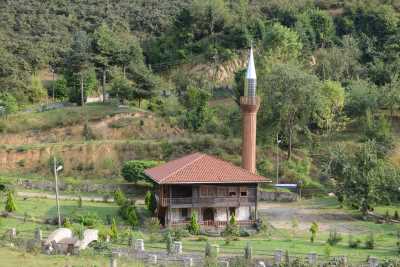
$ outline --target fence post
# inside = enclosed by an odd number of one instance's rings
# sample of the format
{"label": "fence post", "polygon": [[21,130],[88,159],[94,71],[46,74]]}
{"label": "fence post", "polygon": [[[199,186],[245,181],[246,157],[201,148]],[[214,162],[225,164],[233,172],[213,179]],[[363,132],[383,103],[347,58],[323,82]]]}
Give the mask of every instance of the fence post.
{"label": "fence post", "polygon": [[282,250],[275,250],[274,257],[274,264],[277,265],[281,264],[282,260],[283,252]]}
{"label": "fence post", "polygon": [[150,255],[150,264],[156,265],[157,263],[157,256],[155,253],[154,255]]}
{"label": "fence post", "polygon": [[317,264],[317,253],[312,252],[314,253],[309,253],[308,256],[308,261],[309,265],[314,266]]}
{"label": "fence post", "polygon": [[378,259],[376,257],[372,257],[370,256],[368,260],[368,266],[371,267],[378,267],[379,263]]}

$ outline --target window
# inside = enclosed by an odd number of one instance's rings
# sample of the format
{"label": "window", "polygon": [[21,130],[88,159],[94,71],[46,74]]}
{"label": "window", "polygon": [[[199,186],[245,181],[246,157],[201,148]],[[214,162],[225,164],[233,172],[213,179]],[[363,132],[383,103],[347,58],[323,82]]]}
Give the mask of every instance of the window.
{"label": "window", "polygon": [[247,196],[247,188],[245,187],[240,187],[240,196],[244,197]]}
{"label": "window", "polygon": [[182,208],[181,211],[181,217],[183,218],[187,218],[188,216],[188,209],[186,208]]}
{"label": "window", "polygon": [[229,196],[236,196],[236,191],[237,191],[235,187],[230,187],[229,190]]}

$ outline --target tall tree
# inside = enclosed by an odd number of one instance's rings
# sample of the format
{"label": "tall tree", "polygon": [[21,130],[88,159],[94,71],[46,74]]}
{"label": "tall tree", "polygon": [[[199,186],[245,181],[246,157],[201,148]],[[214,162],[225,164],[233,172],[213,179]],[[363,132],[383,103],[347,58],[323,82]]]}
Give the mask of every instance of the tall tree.
{"label": "tall tree", "polygon": [[275,125],[283,132],[287,142],[288,148],[288,159],[290,159],[292,154],[293,140],[297,132],[307,130],[308,123],[310,122],[313,112],[317,109],[316,105],[319,103],[320,95],[320,90],[321,84],[316,76],[303,72],[298,66],[286,64],[279,64],[274,66],[271,72],[266,74],[264,78],[260,79],[259,86],[263,98],[262,103],[263,106],[260,113],[261,121],[260,125]]}
{"label": "tall tree", "polygon": [[[71,89],[75,91],[71,96],[79,95],[75,92],[80,90],[80,101],[77,99],[71,99],[72,101],[80,104],[83,106],[85,102],[85,86],[84,85],[85,79],[90,71],[90,39],[86,32],[80,31],[75,33],[71,47],[66,58],[66,71],[65,76],[68,84]],[[76,81],[79,81],[79,87],[77,87]]]}

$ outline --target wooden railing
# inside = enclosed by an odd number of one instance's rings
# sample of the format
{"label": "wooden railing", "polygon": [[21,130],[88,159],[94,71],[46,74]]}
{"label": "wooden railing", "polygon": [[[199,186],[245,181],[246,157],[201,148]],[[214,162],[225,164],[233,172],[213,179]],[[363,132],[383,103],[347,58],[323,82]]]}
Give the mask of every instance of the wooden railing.
{"label": "wooden railing", "polygon": [[[215,227],[217,228],[224,227],[226,226],[228,222],[226,221],[218,221],[210,220],[206,220],[204,221],[199,221],[199,223],[201,226],[208,227]],[[249,226],[254,225],[256,221],[254,220],[241,220],[237,221],[237,224],[241,226]],[[172,226],[183,226],[188,224],[191,222],[188,220],[181,220],[177,221],[173,221],[169,224]]]}
{"label": "wooden railing", "polygon": [[205,197],[195,198],[191,197],[183,198],[161,198],[160,200],[160,204],[164,207],[176,205],[203,205],[208,206],[206,205],[221,204],[231,204],[236,205],[242,203],[255,202],[256,198],[255,196],[244,196],[246,197],[239,196],[235,196],[233,197]]}

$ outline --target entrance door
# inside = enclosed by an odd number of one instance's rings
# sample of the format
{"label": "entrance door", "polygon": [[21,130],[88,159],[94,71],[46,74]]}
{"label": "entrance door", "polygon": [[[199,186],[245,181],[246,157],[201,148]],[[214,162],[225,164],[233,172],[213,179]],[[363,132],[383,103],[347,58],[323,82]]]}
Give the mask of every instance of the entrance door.
{"label": "entrance door", "polygon": [[214,210],[211,208],[204,208],[203,211],[203,220],[206,221],[214,221]]}

